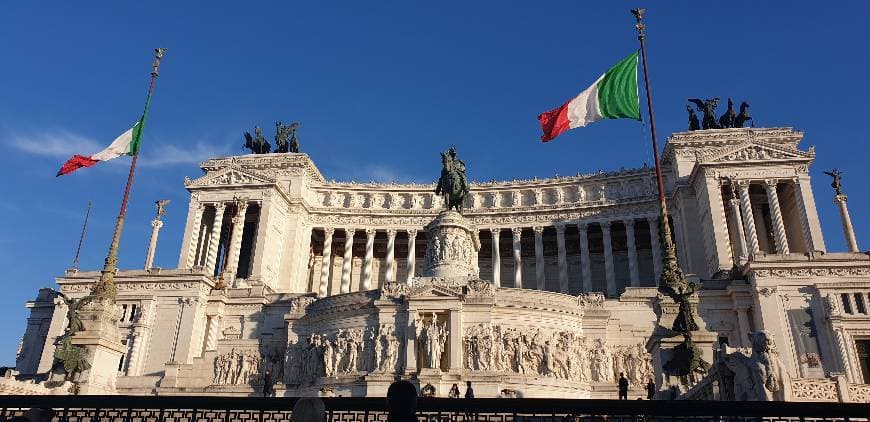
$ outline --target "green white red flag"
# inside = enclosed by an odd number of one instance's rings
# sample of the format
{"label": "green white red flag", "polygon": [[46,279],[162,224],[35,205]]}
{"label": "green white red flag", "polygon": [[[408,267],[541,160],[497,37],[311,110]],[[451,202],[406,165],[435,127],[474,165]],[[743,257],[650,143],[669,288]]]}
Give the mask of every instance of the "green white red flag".
{"label": "green white red flag", "polygon": [[589,123],[604,119],[619,118],[627,118],[640,120],[637,74],[638,52],[635,52],[619,62],[602,75],[589,87],[574,98],[557,108],[546,112],[538,116],[543,133],[541,140],[547,142],[570,129],[585,126]]}
{"label": "green white red flag", "polygon": [[129,129],[120,135],[107,147],[101,151],[89,156],[75,155],[64,163],[56,175],[59,176],[68,174],[83,167],[91,167],[97,163],[114,159],[124,155],[132,156],[138,153],[143,128],[145,119],[145,114],[139,122],[138,121]]}

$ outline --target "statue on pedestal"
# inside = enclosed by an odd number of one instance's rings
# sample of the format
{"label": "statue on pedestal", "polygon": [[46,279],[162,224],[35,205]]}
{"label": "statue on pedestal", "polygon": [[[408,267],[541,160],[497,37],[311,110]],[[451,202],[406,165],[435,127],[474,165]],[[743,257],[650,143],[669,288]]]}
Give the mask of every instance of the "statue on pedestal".
{"label": "statue on pedestal", "polygon": [[688,99],[689,102],[694,103],[697,107],[698,111],[703,113],[702,124],[703,129],[717,129],[721,128],[716,120],[715,113],[715,109],[718,105],[720,98],[717,97],[703,100],[696,98]]}
{"label": "statue on pedestal", "polygon": [[276,147],[276,152],[281,153],[299,153],[299,146],[296,134],[297,128],[301,125],[297,122],[293,122],[288,126],[279,121],[276,124],[276,133],[275,137]]}
{"label": "statue on pedestal", "polygon": [[265,154],[271,152],[271,146],[265,138],[261,129],[257,126],[253,129],[255,133],[253,137],[248,131],[244,133],[245,141],[244,148],[249,149],[254,154]]}
{"label": "statue on pedestal", "polygon": [[448,210],[454,209],[458,212],[462,212],[464,200],[469,191],[469,185],[467,179],[465,162],[457,158],[457,153],[454,145],[447,153],[441,153],[442,163],[442,171],[435,190],[435,195],[443,195],[445,204]]}
{"label": "statue on pedestal", "polygon": [[831,187],[834,188],[836,195],[839,196],[843,195],[842,190],[842,172],[835,168],[830,171],[825,171],[824,174],[831,176],[833,180],[832,179]]}

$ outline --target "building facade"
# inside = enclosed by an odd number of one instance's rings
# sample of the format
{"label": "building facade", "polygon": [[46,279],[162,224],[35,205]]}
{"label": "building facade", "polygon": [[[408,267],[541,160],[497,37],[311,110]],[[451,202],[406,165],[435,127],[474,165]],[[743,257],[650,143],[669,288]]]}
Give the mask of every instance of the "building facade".
{"label": "building facade", "polygon": [[[663,393],[673,385],[688,390],[694,381],[665,378],[650,340],[666,309],[655,286],[662,270],[660,224],[671,224],[680,267],[698,283],[698,323],[715,341],[709,347],[750,347],[748,333],[762,329],[772,334],[777,351],[796,387],[792,399],[808,399],[835,376],[855,390],[852,399],[870,396],[870,300],[870,257],[865,253],[835,253],[826,251],[808,171],[815,150],[800,147],[803,134],[790,128],[741,128],[674,133],[662,155],[671,221],[660,222],[654,169],[648,167],[576,176],[472,184],[462,215],[472,240],[452,243],[426,229],[445,207],[431,184],[382,184],[327,181],[306,154],[263,154],[210,159],[202,164],[203,177],[184,180],[191,197],[177,269],[120,270],[116,277],[122,342],[128,350],[120,358],[114,388],[119,394],[251,395],[257,392],[268,369],[278,395],[384,395],[390,382],[402,376],[445,396],[452,385],[473,381],[477,396],[614,398],[620,372],[630,379],[633,396],[639,396],[651,378]],[[39,377],[51,369],[56,341],[66,330],[66,304],[52,289],[43,289],[28,306],[31,310],[16,366],[20,377]],[[68,271],[56,280],[60,291],[72,298],[86,296],[100,271]],[[427,276],[425,270],[438,256],[466,262],[472,274],[459,279]]]}

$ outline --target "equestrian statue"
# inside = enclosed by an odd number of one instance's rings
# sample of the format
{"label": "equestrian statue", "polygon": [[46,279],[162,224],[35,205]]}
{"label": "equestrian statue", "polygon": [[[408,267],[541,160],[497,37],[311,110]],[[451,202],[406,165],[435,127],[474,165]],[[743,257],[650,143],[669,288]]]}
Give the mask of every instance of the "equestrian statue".
{"label": "equestrian statue", "polygon": [[253,137],[248,131],[244,133],[245,141],[244,148],[249,149],[254,154],[268,154],[271,150],[271,146],[265,138],[261,129],[257,126],[255,126],[254,130],[255,134]]}
{"label": "equestrian statue", "polygon": [[442,171],[435,190],[435,195],[443,195],[445,204],[448,210],[454,209],[458,212],[462,213],[464,200],[469,192],[469,185],[467,179],[465,162],[457,158],[456,146],[452,146],[449,151],[441,153],[442,165]]}

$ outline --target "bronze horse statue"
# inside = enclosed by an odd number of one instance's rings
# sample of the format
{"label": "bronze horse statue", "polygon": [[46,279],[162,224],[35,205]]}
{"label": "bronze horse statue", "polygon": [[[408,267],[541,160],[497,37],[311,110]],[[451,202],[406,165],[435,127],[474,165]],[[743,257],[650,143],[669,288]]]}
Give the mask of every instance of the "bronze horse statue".
{"label": "bronze horse statue", "polygon": [[245,141],[244,148],[249,149],[254,154],[266,154],[271,152],[271,146],[263,135],[262,130],[257,126],[255,126],[254,130],[255,134],[253,137],[248,131],[244,133]]}
{"label": "bronze horse statue", "polygon": [[753,120],[749,114],[748,110],[750,106],[748,102],[742,102],[740,106],[740,110],[734,120],[734,127],[739,128],[744,127],[745,122],[749,120]]}
{"label": "bronze horse statue", "polygon": [[734,104],[731,98],[728,98],[727,103],[727,108],[725,113],[719,118],[718,122],[721,128],[731,128],[735,127],[736,115],[734,108]]}
{"label": "bronze horse statue", "polygon": [[463,209],[463,202],[469,191],[469,188],[465,172],[465,166],[464,162],[456,158],[456,151],[453,146],[449,151],[441,153],[442,163],[442,171],[435,190],[435,194],[444,196],[446,205],[448,210],[454,209],[461,213]]}

